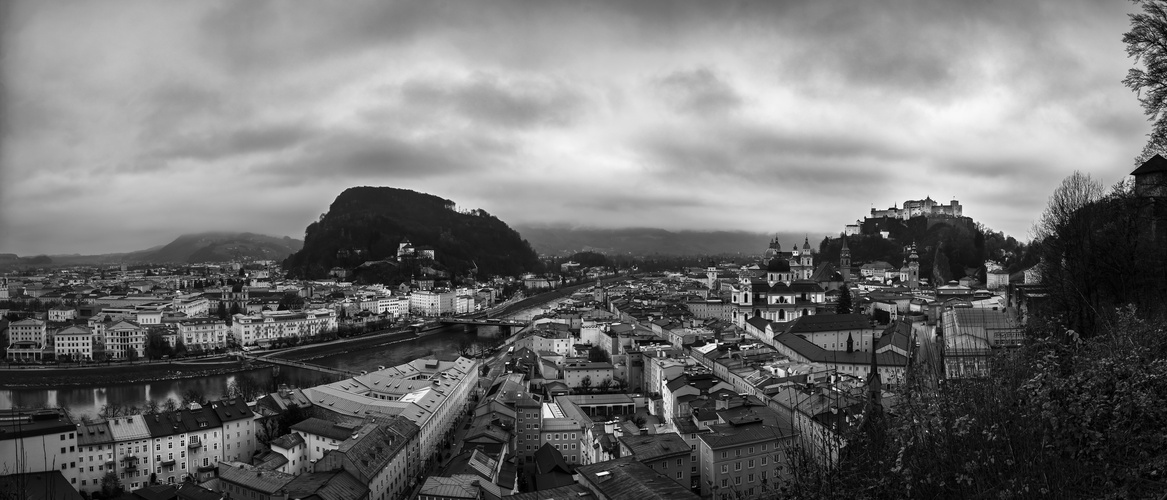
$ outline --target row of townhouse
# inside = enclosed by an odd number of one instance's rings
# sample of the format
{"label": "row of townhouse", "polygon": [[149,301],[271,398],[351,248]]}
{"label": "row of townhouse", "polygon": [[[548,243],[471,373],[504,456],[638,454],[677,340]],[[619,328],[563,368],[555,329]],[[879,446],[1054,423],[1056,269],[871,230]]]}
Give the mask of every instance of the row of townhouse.
{"label": "row of townhouse", "polygon": [[257,445],[253,420],[254,415],[242,399],[209,402],[170,412],[117,417],[105,421],[74,424],[65,413],[54,410],[31,412],[7,409],[0,427],[0,469],[30,472],[58,470],[78,492],[89,493],[100,491],[103,478],[112,471],[125,488],[136,489],[152,483],[179,484],[189,477],[204,480],[214,476],[217,463],[223,460],[249,460]]}
{"label": "row of townhouse", "polygon": [[57,359],[84,360],[94,360],[96,355],[103,355],[111,359],[126,359],[133,352],[138,356],[144,355],[146,340],[146,328],[139,324],[128,320],[105,321],[92,317],[87,326],[73,325],[58,329],[50,329],[47,322],[37,319],[24,319],[10,324],[10,341],[7,358],[11,360],[34,361],[44,360],[49,353]]}

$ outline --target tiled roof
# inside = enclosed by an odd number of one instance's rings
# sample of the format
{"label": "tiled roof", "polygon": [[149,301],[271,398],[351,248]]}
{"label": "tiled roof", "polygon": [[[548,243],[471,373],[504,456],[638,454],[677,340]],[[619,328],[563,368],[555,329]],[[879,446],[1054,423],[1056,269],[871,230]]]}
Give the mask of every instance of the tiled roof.
{"label": "tiled roof", "polygon": [[314,417],[312,417],[291,426],[291,430],[302,433],[320,436],[341,441],[348,439],[356,429],[352,426],[337,424],[330,421]]}
{"label": "tiled roof", "polygon": [[605,497],[612,500],[695,500],[699,497],[672,479],[637,461],[632,457],[623,457],[615,460],[578,467],[577,471],[581,476]]}
{"label": "tiled roof", "polygon": [[689,445],[676,432],[671,433],[631,436],[622,436],[618,439],[622,445],[630,450],[633,457],[642,462],[675,455],[688,455],[691,450]]}
{"label": "tiled roof", "polygon": [[293,475],[271,470],[265,470],[239,462],[219,462],[218,467],[220,480],[235,484],[251,490],[268,494],[276,493],[294,479]]}
{"label": "tiled roof", "polygon": [[300,498],[318,500],[353,500],[367,498],[370,490],[351,474],[343,470],[338,470],[327,472],[312,472],[298,475],[285,486],[290,498]]}
{"label": "tiled roof", "polygon": [[787,333],[812,333],[819,332],[864,329],[872,329],[871,320],[867,316],[860,314],[818,314],[802,316],[793,321],[786,330]]}

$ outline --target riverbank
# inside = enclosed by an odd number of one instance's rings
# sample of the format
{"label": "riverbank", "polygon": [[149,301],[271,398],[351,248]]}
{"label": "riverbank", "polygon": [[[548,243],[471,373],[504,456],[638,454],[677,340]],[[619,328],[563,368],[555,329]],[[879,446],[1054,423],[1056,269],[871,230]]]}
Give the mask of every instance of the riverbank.
{"label": "riverbank", "polygon": [[201,361],[185,362],[181,361],[126,365],[120,364],[64,368],[33,368],[11,369],[0,371],[0,388],[26,389],[33,388],[89,387],[119,384],[197,378],[254,370],[256,366],[236,360],[223,359],[218,361]]}

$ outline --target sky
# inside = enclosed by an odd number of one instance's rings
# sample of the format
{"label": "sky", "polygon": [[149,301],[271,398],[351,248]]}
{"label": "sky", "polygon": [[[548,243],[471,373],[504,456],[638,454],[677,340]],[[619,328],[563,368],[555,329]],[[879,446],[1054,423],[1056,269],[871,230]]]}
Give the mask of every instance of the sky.
{"label": "sky", "polygon": [[205,231],[247,231],[298,238],[348,186],[389,186],[425,192],[455,201],[460,208],[482,208],[509,224],[831,233],[871,212],[913,199],[960,200],[966,216],[1025,241],[1056,185],[1076,169],[1110,186],[1129,174],[1151,128],[1133,93],[1120,84],[1132,62],[1121,41],[1134,5],[1120,1],[759,1],[433,1],[18,1],[0,2],[0,251],[19,255],[124,252],[165,244],[180,234]]}

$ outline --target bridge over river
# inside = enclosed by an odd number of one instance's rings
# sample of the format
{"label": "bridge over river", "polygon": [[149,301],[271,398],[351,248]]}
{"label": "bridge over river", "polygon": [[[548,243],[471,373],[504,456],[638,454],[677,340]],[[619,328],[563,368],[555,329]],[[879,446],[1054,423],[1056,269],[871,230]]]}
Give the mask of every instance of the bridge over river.
{"label": "bridge over river", "polygon": [[360,372],[296,361],[266,356],[259,356],[243,353],[242,358],[250,360],[265,363],[307,369],[329,374],[338,375],[344,377],[352,377],[360,374]]}

